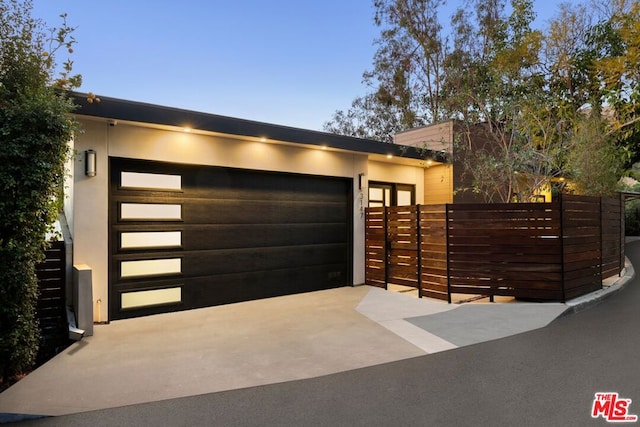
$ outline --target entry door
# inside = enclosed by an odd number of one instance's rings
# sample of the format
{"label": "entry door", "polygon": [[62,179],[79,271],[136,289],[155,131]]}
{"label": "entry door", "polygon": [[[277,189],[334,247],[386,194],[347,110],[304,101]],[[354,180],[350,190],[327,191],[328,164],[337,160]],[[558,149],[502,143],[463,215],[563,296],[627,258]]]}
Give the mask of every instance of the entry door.
{"label": "entry door", "polygon": [[116,319],[216,305],[343,286],[352,284],[352,179],[346,179],[202,166],[194,166],[116,158],[111,158],[110,166],[110,319]]}

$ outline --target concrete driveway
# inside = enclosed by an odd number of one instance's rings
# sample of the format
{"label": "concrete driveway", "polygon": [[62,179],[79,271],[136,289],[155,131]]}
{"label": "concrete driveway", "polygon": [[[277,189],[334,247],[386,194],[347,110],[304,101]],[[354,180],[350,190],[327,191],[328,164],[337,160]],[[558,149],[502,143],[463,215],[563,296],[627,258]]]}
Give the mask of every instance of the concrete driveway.
{"label": "concrete driveway", "polygon": [[195,310],[118,321],[96,327],[94,335],[76,343],[0,395],[0,420],[12,418],[9,414],[60,415],[163,400],[321,376],[415,357],[516,334],[545,326],[573,306],[587,304],[624,285],[634,273],[628,264],[625,276],[610,282],[602,293],[569,304],[551,303],[489,303],[454,305],[426,298],[420,299],[367,286],[349,287]]}

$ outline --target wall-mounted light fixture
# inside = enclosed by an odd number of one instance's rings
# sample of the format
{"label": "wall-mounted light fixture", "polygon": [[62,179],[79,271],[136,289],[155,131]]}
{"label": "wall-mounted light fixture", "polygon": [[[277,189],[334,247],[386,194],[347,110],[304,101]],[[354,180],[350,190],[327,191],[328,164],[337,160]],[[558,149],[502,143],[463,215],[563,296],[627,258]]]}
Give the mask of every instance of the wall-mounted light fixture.
{"label": "wall-mounted light fixture", "polygon": [[358,180],[359,190],[362,190],[364,186],[365,182],[365,174],[363,173],[359,173],[358,176]]}
{"label": "wall-mounted light fixture", "polygon": [[85,151],[85,176],[92,177],[96,176],[96,169],[97,161],[96,152],[91,149]]}

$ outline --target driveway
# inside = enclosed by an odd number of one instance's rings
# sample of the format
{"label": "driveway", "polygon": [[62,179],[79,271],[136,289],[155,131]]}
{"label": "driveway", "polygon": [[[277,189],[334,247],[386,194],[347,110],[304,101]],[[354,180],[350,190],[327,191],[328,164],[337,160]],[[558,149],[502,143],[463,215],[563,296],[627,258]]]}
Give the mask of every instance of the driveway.
{"label": "driveway", "polygon": [[[14,419],[12,414],[61,415],[125,406],[318,377],[417,357],[505,337],[544,327],[567,310],[572,309],[572,304],[546,303],[490,303],[451,305],[441,301],[417,298],[366,286],[343,288],[112,322],[108,325],[96,326],[94,335],[76,343],[0,395],[0,420]],[[609,291],[621,286],[633,275],[632,267],[625,277],[608,284]]]}

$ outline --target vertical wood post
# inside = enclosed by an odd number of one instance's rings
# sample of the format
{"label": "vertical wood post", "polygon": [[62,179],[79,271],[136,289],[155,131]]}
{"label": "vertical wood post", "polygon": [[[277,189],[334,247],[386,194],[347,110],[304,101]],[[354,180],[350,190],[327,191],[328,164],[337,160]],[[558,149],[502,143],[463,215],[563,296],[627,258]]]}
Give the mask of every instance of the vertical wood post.
{"label": "vertical wood post", "polygon": [[451,291],[450,265],[450,259],[449,236],[449,204],[445,204],[445,229],[446,263],[447,285],[447,298],[449,305],[452,302]]}
{"label": "vertical wood post", "polygon": [[620,193],[619,197],[620,205],[620,214],[619,218],[620,228],[620,252],[619,267],[619,271],[618,275],[621,277],[623,269],[625,265],[625,235],[626,231],[625,228],[626,220],[625,201],[625,197],[623,193]]}
{"label": "vertical wood post", "polygon": [[389,266],[389,247],[390,243],[388,237],[388,207],[385,206],[384,209],[383,219],[384,227],[384,259],[385,261],[384,266],[385,270],[384,275],[385,286],[385,290],[388,290]]}
{"label": "vertical wood post", "polygon": [[561,193],[559,198],[560,220],[560,238],[561,260],[561,301],[563,304],[566,300],[565,295],[565,263],[564,240],[565,239],[564,232],[564,213],[563,194]]}
{"label": "vertical wood post", "polygon": [[603,269],[603,264],[604,252],[603,248],[604,242],[604,234],[603,218],[604,220],[603,211],[603,205],[602,201],[603,197],[601,196],[598,198],[599,202],[599,213],[600,243],[599,248],[600,246],[600,255],[599,259],[600,269],[600,280],[602,283]]}
{"label": "vertical wood post", "polygon": [[421,205],[417,204],[416,207],[417,221],[416,219],[417,242],[417,260],[418,264],[417,268],[418,280],[418,294],[419,298],[423,298],[422,285],[422,255],[421,246],[422,242],[421,235]]}

